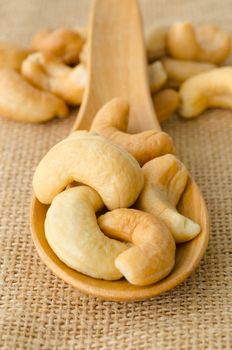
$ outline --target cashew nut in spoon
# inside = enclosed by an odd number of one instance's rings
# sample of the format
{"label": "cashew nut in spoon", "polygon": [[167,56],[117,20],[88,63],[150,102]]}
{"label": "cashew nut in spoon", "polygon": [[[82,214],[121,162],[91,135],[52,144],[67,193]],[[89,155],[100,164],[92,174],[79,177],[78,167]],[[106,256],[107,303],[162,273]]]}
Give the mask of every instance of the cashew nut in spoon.
{"label": "cashew nut in spoon", "polygon": [[153,158],[167,153],[172,153],[174,150],[173,142],[170,136],[164,132],[149,130],[135,134],[130,134],[126,133],[129,119],[129,105],[127,101],[122,98],[114,98],[103,106],[96,115],[91,126],[91,130],[96,132],[106,137],[116,144],[121,146],[134,156],[141,165]]}
{"label": "cashew nut in spoon", "polygon": [[169,118],[177,109],[180,103],[180,96],[178,92],[172,89],[165,89],[160,91],[153,95],[153,97],[152,97],[155,110],[159,122],[162,122]]}
{"label": "cashew nut in spoon", "polygon": [[143,189],[136,203],[136,208],[152,214],[161,219],[167,226],[173,235],[174,238],[177,243],[188,241],[192,239],[199,234],[201,229],[199,225],[188,218],[178,213],[176,207],[187,185],[189,175],[184,165],[173,155],[168,154],[152,160],[143,166],[144,180],[145,181]]}
{"label": "cashew nut in spoon", "polygon": [[196,117],[206,109],[211,107],[215,107],[226,108],[232,109],[232,67],[222,67],[208,72],[202,73],[187,80],[183,83],[180,89],[181,103],[179,111],[180,115],[186,118]]}
{"label": "cashew nut in spoon", "polygon": [[87,80],[87,72],[84,66],[79,64],[74,69],[64,64],[58,59],[50,54],[39,52],[29,55],[22,65],[22,73],[24,77],[34,85],[42,89],[53,93],[66,101],[69,105],[78,105],[82,102],[83,95]]}
{"label": "cashew nut in spoon", "polygon": [[175,260],[175,242],[168,228],[158,219],[152,215],[138,210],[122,208],[123,209],[116,209],[103,215],[98,218],[98,223],[103,232],[109,237],[120,240],[133,243],[133,245],[122,252],[115,258],[115,264],[118,269],[129,282],[133,284],[142,286],[154,283],[165,277],[170,273],[174,266]]}
{"label": "cashew nut in spoon", "polygon": [[77,131],[64,140],[57,144],[51,149],[48,152],[40,162],[35,171],[33,179],[33,185],[34,193],[41,203],[50,204],[56,195],[64,189],[69,184],[76,181],[89,186],[95,189],[101,197],[104,203],[110,210],[121,207],[127,207],[132,205],[137,198],[143,186],[144,181],[142,171],[138,163],[130,154],[120,147],[114,144],[105,138],[94,133],[85,131]]}
{"label": "cashew nut in spoon", "polygon": [[9,69],[0,69],[0,115],[7,118],[22,122],[26,122],[37,123],[46,121],[56,116],[61,117],[67,116],[68,112],[67,106],[65,104],[61,99],[54,95],[40,90],[31,85],[20,76],[16,71]]}
{"label": "cashew nut in spoon", "polygon": [[31,49],[35,51],[43,51],[54,55],[60,58],[64,63],[72,65],[78,63],[79,59],[79,54],[83,45],[85,40],[80,34],[73,30],[66,29],[62,29],[52,30],[45,29],[40,31],[36,33],[32,39],[31,44]]}
{"label": "cashew nut in spoon", "polygon": [[217,27],[212,25],[207,25],[194,27],[190,22],[178,22],[173,24],[170,28],[168,32],[167,39],[167,47],[170,54],[173,58],[184,60],[193,60],[205,62],[209,62],[219,64],[226,60],[230,53],[231,47],[231,39],[229,35],[225,32],[221,30]]}
{"label": "cashew nut in spoon", "polygon": [[21,65],[23,61],[30,53],[30,51],[26,49],[21,48],[15,44],[14,44],[2,42],[0,44],[0,69],[5,68],[13,69],[17,71],[19,71],[21,67]]}
{"label": "cashew nut in spoon", "polygon": [[153,26],[146,31],[145,36],[145,41],[148,60],[150,62],[151,62],[165,55],[166,53],[166,43],[168,30],[168,26],[161,26],[159,27]]}
{"label": "cashew nut in spoon", "polygon": [[175,83],[176,86],[179,87],[181,83],[193,76],[199,74],[203,72],[209,71],[214,69],[217,68],[215,64],[202,62],[188,61],[179,60],[166,57],[161,60],[161,61],[166,72],[168,77],[168,80]]}
{"label": "cashew nut in spoon", "polygon": [[66,190],[58,194],[53,200],[47,212],[45,222],[45,232],[46,238],[50,246],[59,258],[67,265],[72,268],[89,276],[100,279],[111,280],[120,279],[122,274],[115,265],[115,260],[117,256],[128,248],[127,244],[121,242],[107,237],[102,233],[97,223],[97,219],[95,213],[104,207],[103,201],[95,190],[87,186],[78,186]]}

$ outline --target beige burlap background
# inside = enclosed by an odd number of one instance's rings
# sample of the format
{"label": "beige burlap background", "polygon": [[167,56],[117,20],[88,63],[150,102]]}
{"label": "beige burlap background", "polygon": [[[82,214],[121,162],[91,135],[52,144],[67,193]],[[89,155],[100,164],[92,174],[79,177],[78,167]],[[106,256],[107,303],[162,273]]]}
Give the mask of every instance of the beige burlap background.
{"label": "beige burlap background", "polygon": [[[55,120],[45,125],[23,125],[0,119],[0,240],[2,247],[1,257],[2,261],[1,274],[0,348],[5,350],[22,349],[96,349],[118,350],[129,349],[164,349],[168,350],[181,349],[231,349],[232,302],[231,298],[232,234],[232,112],[211,111],[198,119],[186,122],[175,117],[164,125],[164,129],[173,136],[180,156],[197,180],[205,196],[211,220],[211,236],[208,250],[198,270],[185,282],[173,290],[158,297],[143,302],[127,303],[106,302],[82,295],[54,275],[40,260],[32,242],[29,227],[29,209],[31,190],[31,181],[34,168],[40,159],[52,145],[67,135],[74,121],[73,117],[63,121]],[[0,38],[27,43],[32,33],[37,29],[44,26],[69,26],[86,24],[89,1],[71,0],[10,0],[6,1],[2,0],[0,4]],[[232,5],[230,0],[168,1],[142,0],[141,4],[146,26],[153,22],[166,23],[179,19],[190,19],[196,22],[212,21],[232,31],[231,17]]]}

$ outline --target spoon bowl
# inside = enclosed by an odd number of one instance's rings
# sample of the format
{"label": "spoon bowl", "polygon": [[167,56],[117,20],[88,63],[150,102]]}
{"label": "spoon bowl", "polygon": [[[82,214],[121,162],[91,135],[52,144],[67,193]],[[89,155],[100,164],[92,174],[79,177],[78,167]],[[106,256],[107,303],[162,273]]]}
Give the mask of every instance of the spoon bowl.
{"label": "spoon bowl", "polygon": [[[90,21],[89,30],[90,48],[88,60],[88,83],[83,102],[72,130],[89,129],[96,112],[107,102],[114,97],[120,96],[128,99],[131,106],[129,128],[129,132],[138,132],[150,129],[162,130],[156,117],[149,90],[145,52],[144,47],[140,14],[136,0],[94,0]],[[95,279],[80,273],[70,268],[59,259],[50,247],[46,239],[44,229],[44,223],[48,206],[40,203],[34,196],[31,209],[31,226],[34,243],[41,258],[48,267],[58,276],[82,292],[107,300],[122,301],[134,301],[153,297],[174,287],[182,282],[196,269],[207,247],[209,235],[209,223],[207,209],[202,194],[194,181],[190,179],[178,207],[180,212],[200,224],[201,228],[201,233],[191,241],[177,246],[175,267],[167,277],[155,284],[148,286],[140,287],[132,285],[124,279],[116,281],[106,281]]]}

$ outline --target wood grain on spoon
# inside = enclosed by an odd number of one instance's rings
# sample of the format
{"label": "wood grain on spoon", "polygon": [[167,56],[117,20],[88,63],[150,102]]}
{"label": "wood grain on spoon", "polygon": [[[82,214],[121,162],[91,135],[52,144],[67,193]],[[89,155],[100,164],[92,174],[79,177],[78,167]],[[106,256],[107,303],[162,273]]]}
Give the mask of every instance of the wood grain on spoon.
{"label": "wood grain on spoon", "polygon": [[[114,97],[121,96],[128,99],[131,109],[129,132],[137,132],[152,129],[161,130],[155,114],[148,84],[147,69],[140,14],[136,0],[95,0],[93,6],[90,21],[90,49],[88,61],[89,79],[83,102],[76,121],[72,130],[88,129],[96,113],[102,105]],[[31,211],[31,223],[33,239],[40,256],[45,263],[55,274],[81,291],[85,293],[105,299],[119,301],[139,300],[155,296],[176,286],[189,276],[196,268],[205,251],[208,242],[209,228],[207,210],[201,193],[194,181],[190,180],[179,207],[181,213],[200,223],[202,230],[200,235],[190,242],[179,245],[177,249],[175,268],[169,276],[153,285],[142,287],[133,286],[124,279],[117,281],[105,281],[92,278],[82,274],[70,268],[60,261],[47,243],[44,232],[44,223],[47,207],[34,198]]]}

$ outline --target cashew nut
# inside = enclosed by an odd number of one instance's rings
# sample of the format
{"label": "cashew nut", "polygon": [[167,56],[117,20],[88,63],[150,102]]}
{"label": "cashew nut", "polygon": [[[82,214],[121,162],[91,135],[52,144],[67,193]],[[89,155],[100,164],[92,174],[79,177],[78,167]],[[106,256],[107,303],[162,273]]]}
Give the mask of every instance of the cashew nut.
{"label": "cashew nut", "polygon": [[217,63],[221,63],[226,60],[229,55],[231,46],[231,40],[229,34],[222,31],[217,27],[212,25],[207,25],[201,26],[194,28],[192,24],[188,22],[184,22],[182,23],[174,23],[170,28],[168,32],[167,39],[167,47],[169,52],[171,56],[178,59],[187,60],[195,60],[199,61]]}
{"label": "cashew nut", "polygon": [[109,210],[121,207],[129,207],[135,202],[143,186],[143,173],[137,161],[128,153],[120,147],[114,144],[108,140],[94,133],[85,131],[76,131],[67,138],[54,146],[44,157],[36,168],[33,180],[33,186],[36,197],[43,203],[48,204],[52,202],[53,198],[69,184],[74,181],[87,185],[95,189],[100,195],[104,203]]}
{"label": "cashew nut", "polygon": [[215,107],[219,107],[232,109],[232,67],[222,67],[208,72],[202,73],[189,79],[185,81],[181,87],[180,91],[181,101],[182,102],[180,107],[179,112],[183,117],[188,118],[195,117],[202,113],[206,108]]}
{"label": "cashew nut", "polygon": [[63,117],[67,116],[68,110],[64,102],[57,97],[47,92],[44,92],[32,86],[19,75],[16,71],[8,69],[0,69],[0,115],[18,121],[36,123],[46,121],[54,117],[54,116]]}
{"label": "cashew nut", "polygon": [[23,49],[14,44],[6,43],[1,42],[3,43],[0,43],[0,69],[5,68],[13,69],[19,71],[21,67],[21,65],[24,59],[29,55],[30,51],[25,49]]}
{"label": "cashew nut", "polygon": [[145,36],[146,46],[147,55],[149,62],[151,62],[165,55],[166,51],[166,42],[167,38],[168,28],[167,26],[163,26],[159,27],[152,27],[147,31]]}
{"label": "cashew nut", "polygon": [[107,237],[102,233],[97,223],[95,212],[105,207],[102,200],[95,190],[86,186],[78,186],[66,190],[57,195],[52,202],[47,212],[45,223],[45,233],[48,243],[59,258],[66,264],[72,268],[91,277],[108,280],[113,280],[121,278],[122,274],[118,270],[115,265],[115,258],[127,248],[126,244]]}
{"label": "cashew nut", "polygon": [[74,69],[67,66],[51,55],[46,53],[39,52],[29,55],[22,65],[22,72],[23,76],[33,84],[38,87],[42,89],[53,93],[65,100],[65,101],[71,105],[78,105],[81,103],[87,79],[87,74],[86,70],[83,65],[77,65]]}
{"label": "cashew nut", "polygon": [[179,60],[166,57],[162,59],[162,63],[166,72],[168,76],[168,79],[172,81],[172,82],[176,82],[176,86],[178,86],[186,80],[193,76],[201,73],[204,72],[212,70],[216,68],[216,65],[209,63],[200,62],[188,61]]}
{"label": "cashew nut", "polygon": [[44,51],[48,53],[52,54],[60,58],[64,63],[69,64],[76,64],[79,59],[79,54],[84,42],[84,40],[80,34],[75,31],[66,29],[58,29],[53,31],[51,30],[43,30],[36,33],[32,39],[31,46],[32,50],[39,51]]}
{"label": "cashew nut", "polygon": [[161,219],[167,226],[170,230],[174,238],[177,243],[191,240],[193,238],[200,233],[200,226],[188,218],[177,212],[176,207],[186,187],[189,176],[185,166],[173,155],[168,154],[152,160],[143,166],[144,178],[145,184],[136,204],[137,208],[154,215]]}
{"label": "cashew nut", "polygon": [[133,245],[118,255],[115,260],[115,264],[118,269],[130,283],[137,285],[148,285],[156,282],[168,275],[174,266],[175,260],[175,242],[167,227],[153,215],[137,210],[123,208],[114,210],[103,215],[98,218],[98,223],[103,232],[109,237],[133,243]]}
{"label": "cashew nut", "polygon": [[106,137],[115,143],[121,146],[134,156],[141,165],[154,158],[163,154],[170,153],[174,151],[172,140],[169,135],[163,132],[158,132],[154,130],[149,130],[139,133],[131,135],[126,133],[129,119],[129,105],[127,101],[121,98],[114,98],[101,108],[96,115],[91,127],[91,130],[96,132]]}
{"label": "cashew nut", "polygon": [[156,114],[159,121],[162,122],[169,118],[174,112],[178,107],[180,103],[180,98],[179,93],[172,89],[166,89],[161,91],[160,91],[156,94],[153,97],[153,101]]}
{"label": "cashew nut", "polygon": [[161,62],[160,61],[156,61],[148,66],[148,72],[150,89],[152,93],[153,93],[161,89],[161,88],[165,83],[167,80],[167,74]]}

